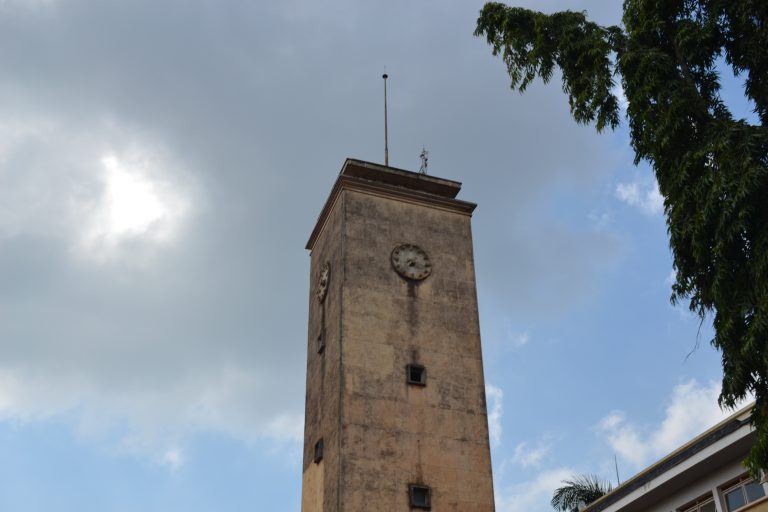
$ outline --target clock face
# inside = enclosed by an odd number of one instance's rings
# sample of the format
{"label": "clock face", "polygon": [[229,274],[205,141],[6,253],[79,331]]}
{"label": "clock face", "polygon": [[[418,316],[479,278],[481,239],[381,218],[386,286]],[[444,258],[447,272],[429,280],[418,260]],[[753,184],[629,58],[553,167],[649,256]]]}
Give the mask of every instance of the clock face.
{"label": "clock face", "polygon": [[330,263],[327,261],[321,270],[318,278],[318,282],[316,288],[316,295],[319,302],[322,303],[325,299],[328,289],[330,273]]}
{"label": "clock face", "polygon": [[428,255],[424,250],[417,246],[412,244],[402,244],[395,247],[391,256],[392,263],[396,271],[402,276],[408,279],[415,280],[422,280],[429,276],[431,272],[432,265]]}

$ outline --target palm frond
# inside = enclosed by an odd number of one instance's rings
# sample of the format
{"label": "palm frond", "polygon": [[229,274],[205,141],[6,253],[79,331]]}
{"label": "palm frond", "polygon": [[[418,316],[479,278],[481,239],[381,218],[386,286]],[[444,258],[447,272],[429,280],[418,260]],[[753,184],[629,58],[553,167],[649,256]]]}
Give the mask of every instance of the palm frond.
{"label": "palm frond", "polygon": [[589,504],[595,501],[612,490],[612,485],[608,482],[604,481],[595,475],[578,475],[569,480],[561,481],[565,485],[556,489],[551,500],[551,504],[554,509],[563,512],[578,512],[580,506]]}

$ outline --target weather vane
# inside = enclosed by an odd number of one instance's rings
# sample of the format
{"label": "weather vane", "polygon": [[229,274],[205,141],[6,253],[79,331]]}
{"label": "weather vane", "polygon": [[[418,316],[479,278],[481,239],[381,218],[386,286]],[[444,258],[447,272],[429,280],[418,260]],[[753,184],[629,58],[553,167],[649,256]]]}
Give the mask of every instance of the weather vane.
{"label": "weather vane", "polygon": [[385,162],[385,166],[388,166],[388,138],[387,115],[387,81],[388,75],[385,67],[385,73],[381,76],[384,80],[384,125],[385,145],[384,150]]}
{"label": "weather vane", "polygon": [[422,174],[427,174],[428,160],[428,152],[423,146],[422,151],[420,155],[421,163],[421,164],[419,172]]}

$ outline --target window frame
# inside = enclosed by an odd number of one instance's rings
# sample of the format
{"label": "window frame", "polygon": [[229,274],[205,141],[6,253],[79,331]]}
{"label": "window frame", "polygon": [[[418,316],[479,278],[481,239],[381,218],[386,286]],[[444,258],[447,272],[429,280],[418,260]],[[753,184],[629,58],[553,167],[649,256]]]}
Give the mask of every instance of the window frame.
{"label": "window frame", "polygon": [[[427,485],[423,484],[414,484],[412,483],[408,485],[409,504],[411,508],[416,508],[422,510],[431,510],[431,487]],[[425,498],[426,504],[417,504],[414,499],[415,495],[415,491],[420,490],[425,491]]]}
{"label": "window frame", "polygon": [[715,502],[715,497],[712,492],[709,492],[687,503],[681,507],[677,508],[677,512],[700,512],[702,506],[709,505],[707,504],[711,503],[715,506],[715,510],[717,510],[717,505]]}
{"label": "window frame", "polygon": [[[406,380],[407,384],[411,385],[420,386],[426,386],[427,373],[424,365],[414,363],[406,365]],[[412,369],[416,369],[421,371],[421,380],[413,380],[411,372]]]}
{"label": "window frame", "polygon": [[[752,504],[765,499],[768,497],[768,493],[765,492],[765,488],[762,482],[753,478],[747,473],[746,473],[733,480],[719,487],[719,493],[722,498],[722,503],[725,509],[725,512],[735,512],[743,509]],[[728,494],[737,489],[737,488],[741,490],[743,501],[744,499],[744,504],[731,510],[728,505],[727,494]],[[753,482],[759,485],[763,491],[763,496],[749,502],[749,497],[746,490],[746,485]]]}

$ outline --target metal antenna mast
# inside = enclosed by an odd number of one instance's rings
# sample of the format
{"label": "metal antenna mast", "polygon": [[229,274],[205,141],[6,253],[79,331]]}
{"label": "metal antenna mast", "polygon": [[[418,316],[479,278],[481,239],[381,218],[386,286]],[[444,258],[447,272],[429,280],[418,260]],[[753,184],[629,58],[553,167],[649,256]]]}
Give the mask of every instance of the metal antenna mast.
{"label": "metal antenna mast", "polygon": [[387,80],[388,76],[386,72],[381,76],[384,80],[384,125],[385,145],[384,150],[385,162],[385,166],[388,166],[388,137],[387,114]]}

